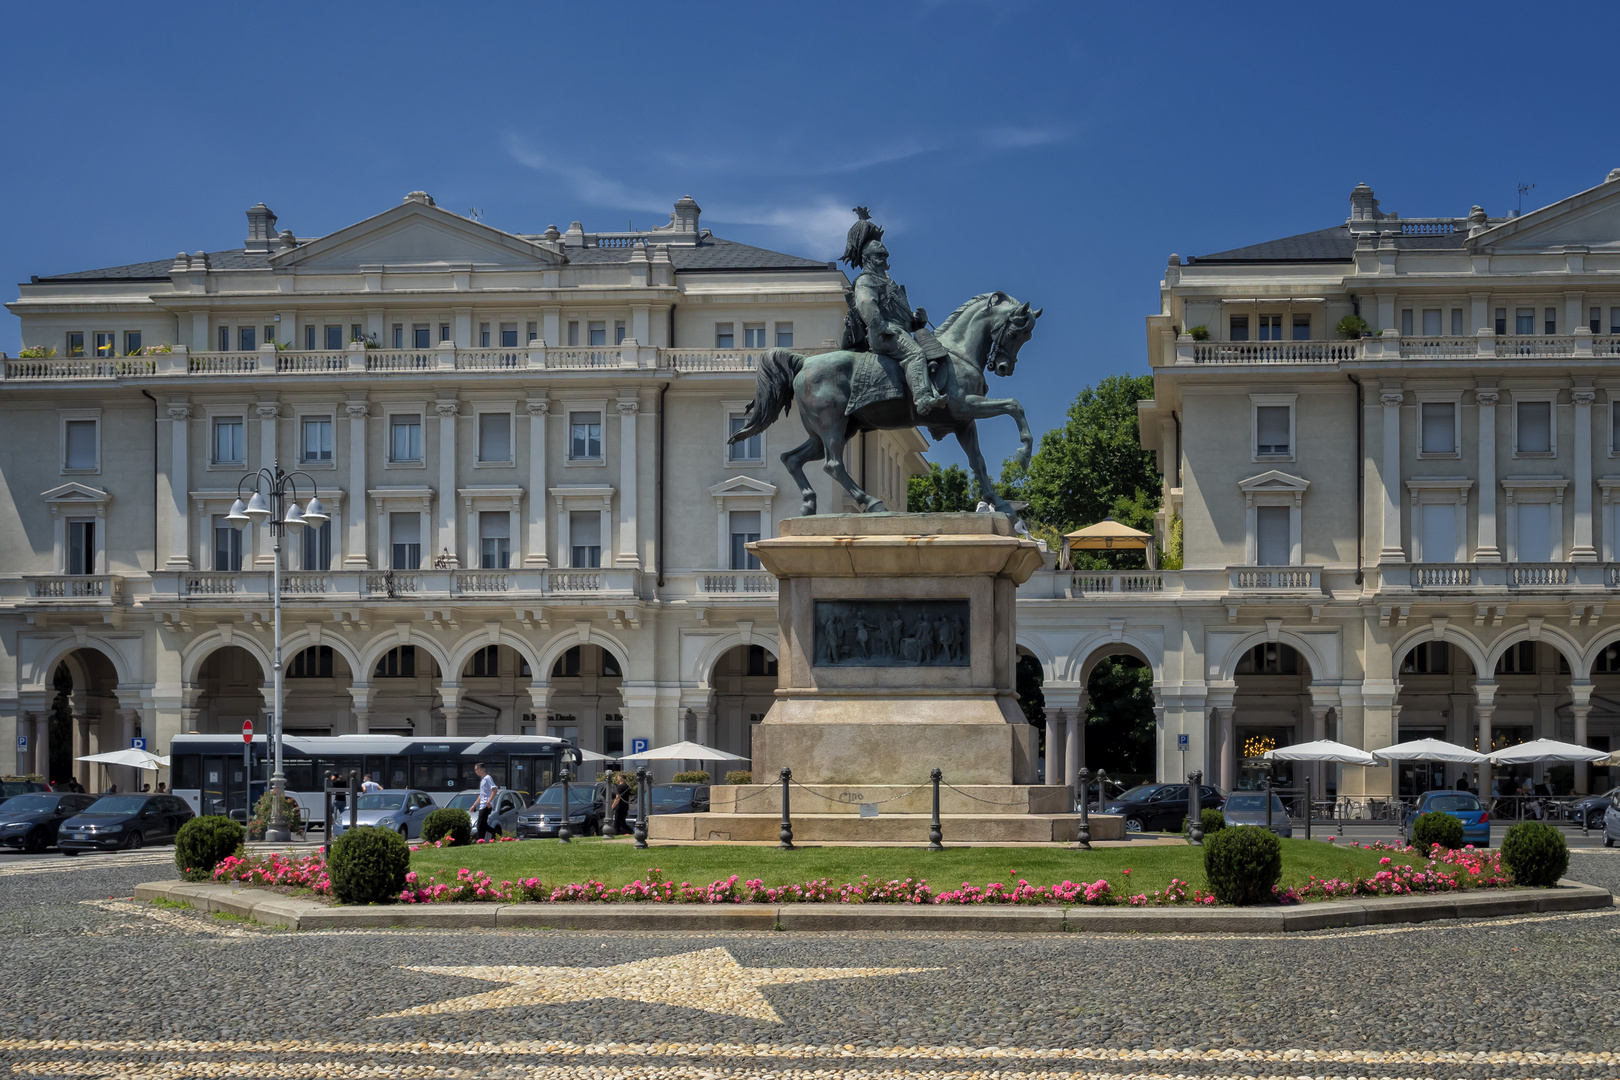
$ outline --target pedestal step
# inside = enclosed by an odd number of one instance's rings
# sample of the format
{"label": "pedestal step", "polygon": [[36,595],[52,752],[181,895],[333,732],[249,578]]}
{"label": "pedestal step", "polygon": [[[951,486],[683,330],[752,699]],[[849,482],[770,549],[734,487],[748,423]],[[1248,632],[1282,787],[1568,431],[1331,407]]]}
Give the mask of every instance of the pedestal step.
{"label": "pedestal step", "polygon": [[[1077,814],[941,814],[941,824],[945,844],[1005,842],[1030,843],[1075,842],[1080,820]],[[795,811],[792,816],[794,843],[841,842],[868,843],[889,842],[927,844],[932,814],[882,814],[874,818],[845,813],[802,814]],[[649,840],[751,841],[777,841],[780,835],[780,812],[655,815],[649,821]],[[1123,817],[1093,814],[1090,818],[1092,840],[1125,840]]]}
{"label": "pedestal step", "polygon": [[[848,785],[795,783],[791,788],[790,805],[794,813],[859,815],[862,804],[876,804],[880,814],[931,814],[932,785]],[[1067,789],[1060,785],[978,785],[958,784],[953,787],[941,785],[941,814],[963,815],[1062,814],[1069,810]],[[716,785],[711,788],[711,813],[781,814],[781,785],[777,784]]]}

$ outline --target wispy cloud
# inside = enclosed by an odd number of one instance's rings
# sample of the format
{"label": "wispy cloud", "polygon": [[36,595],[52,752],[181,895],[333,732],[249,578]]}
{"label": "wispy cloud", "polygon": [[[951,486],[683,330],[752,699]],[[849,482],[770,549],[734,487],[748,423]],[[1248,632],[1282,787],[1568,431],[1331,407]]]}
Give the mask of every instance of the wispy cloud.
{"label": "wispy cloud", "polygon": [[804,203],[773,205],[740,205],[718,204],[711,210],[706,210],[705,215],[721,223],[763,227],[779,230],[784,238],[817,255],[832,258],[842,251],[845,236],[853,219],[849,209],[845,204],[830,197],[820,197]]}
{"label": "wispy cloud", "polygon": [[506,137],[506,148],[510,156],[521,165],[539,172],[558,177],[570,186],[575,196],[590,205],[657,213],[667,212],[673,199],[636,188],[584,166],[545,155],[520,136],[513,134]]}
{"label": "wispy cloud", "polygon": [[847,161],[836,161],[809,172],[824,174],[850,173],[881,165],[891,164],[933,152],[940,148],[939,144],[910,140],[854,157]]}
{"label": "wispy cloud", "polygon": [[1016,150],[1051,144],[1063,141],[1069,137],[1069,133],[1064,130],[1005,126],[984,130],[981,135],[982,143],[986,149],[993,151]]}

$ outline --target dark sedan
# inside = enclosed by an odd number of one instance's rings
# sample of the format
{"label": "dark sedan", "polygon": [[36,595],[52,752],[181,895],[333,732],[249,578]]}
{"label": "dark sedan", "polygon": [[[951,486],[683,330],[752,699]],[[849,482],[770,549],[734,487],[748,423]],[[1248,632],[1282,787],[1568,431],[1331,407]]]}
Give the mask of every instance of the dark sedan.
{"label": "dark sedan", "polygon": [[13,778],[0,779],[0,804],[4,804],[9,799],[20,795],[34,793],[49,793],[50,789],[48,785],[42,782]]}
{"label": "dark sedan", "polygon": [[57,846],[63,855],[73,856],[85,851],[102,851],[122,849],[138,849],[146,844],[172,841],[182,825],[194,816],[189,806],[176,796],[153,794],[118,794],[103,796],[75,815],[64,820],[59,827]]}
{"label": "dark sedan", "polygon": [[1620,787],[1614,787],[1604,793],[1585,796],[1570,805],[1569,815],[1572,821],[1584,823],[1587,829],[1598,829],[1603,827],[1606,813],[1615,798],[1620,798]]}
{"label": "dark sedan", "polygon": [[[544,790],[535,801],[517,815],[514,835],[519,838],[533,838],[555,836],[561,823],[564,791],[560,782]],[[605,783],[588,784],[570,784],[568,794],[568,821],[571,836],[600,835],[605,811]]]}
{"label": "dark sedan", "polygon": [[59,794],[33,792],[12,797],[0,808],[0,846],[20,849],[32,853],[39,853],[56,844],[61,823],[96,802],[97,796],[82,794]]}
{"label": "dark sedan", "polygon": [[[1189,786],[1185,784],[1140,784],[1106,803],[1103,813],[1125,817],[1127,832],[1160,831],[1180,831],[1189,809]],[[1200,809],[1221,808],[1223,797],[1215,787],[1205,785],[1200,787]]]}

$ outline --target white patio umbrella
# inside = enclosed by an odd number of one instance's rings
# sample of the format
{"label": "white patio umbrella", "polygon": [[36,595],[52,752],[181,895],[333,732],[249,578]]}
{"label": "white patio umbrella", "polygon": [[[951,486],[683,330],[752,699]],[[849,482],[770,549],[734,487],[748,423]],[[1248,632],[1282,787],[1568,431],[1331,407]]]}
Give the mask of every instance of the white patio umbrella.
{"label": "white patio umbrella", "polygon": [[1462,746],[1433,738],[1425,738],[1394,744],[1372,752],[1375,758],[1385,761],[1433,761],[1466,764],[1479,764],[1487,760],[1487,756]]}
{"label": "white patio umbrella", "polygon": [[737,755],[689,741],[683,741],[651,749],[641,753],[623,755],[624,760],[691,760],[721,762],[726,761],[749,761],[749,758]]}
{"label": "white patio umbrella", "polygon": [[1610,756],[1608,752],[1550,739],[1539,739],[1519,744],[1491,754],[1489,760],[1496,764],[1559,763],[1584,763],[1607,762]]}
{"label": "white patio umbrella", "polygon": [[92,755],[78,757],[74,760],[113,765],[125,766],[150,771],[156,771],[160,768],[167,768],[170,764],[170,758],[153,754],[144,750],[129,748]]}
{"label": "white patio umbrella", "polygon": [[1266,752],[1261,757],[1270,760],[1297,761],[1372,766],[1380,764],[1372,754],[1354,747],[1331,740],[1318,740],[1311,742],[1280,747]]}

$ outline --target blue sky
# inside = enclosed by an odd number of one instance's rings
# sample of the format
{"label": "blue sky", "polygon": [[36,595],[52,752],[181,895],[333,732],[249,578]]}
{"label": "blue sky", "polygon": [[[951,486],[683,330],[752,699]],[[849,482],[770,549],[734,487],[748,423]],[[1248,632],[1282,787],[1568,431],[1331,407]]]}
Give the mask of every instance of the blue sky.
{"label": "blue sky", "polygon": [[[299,235],[322,234],[392,206],[410,189],[429,190],[441,205],[519,232],[578,219],[601,230],[665,220],[674,199],[691,193],[718,235],[795,253],[834,258],[857,202],[887,227],[894,275],[937,317],[975,293],[999,287],[1046,310],[1015,376],[991,388],[1023,400],[1037,433],[1059,423],[1078,389],[1112,372],[1146,372],[1144,328],[1167,255],[1207,252],[1342,222],[1355,183],[1371,183],[1386,209],[1414,216],[1510,210],[1520,182],[1535,183],[1526,210],[1598,183],[1620,160],[1612,135],[1613,78],[1593,44],[1610,40],[1620,18],[1612,5],[1099,4],[937,0],[925,3],[427,4],[15,5],[8,8],[3,131],[9,166],[0,175],[0,281],[41,275],[241,245],[246,207],[262,199]],[[987,455],[996,463],[1016,445],[1010,420],[983,424]],[[17,321],[4,316],[0,349],[18,349]],[[959,461],[953,443],[934,456]]]}

